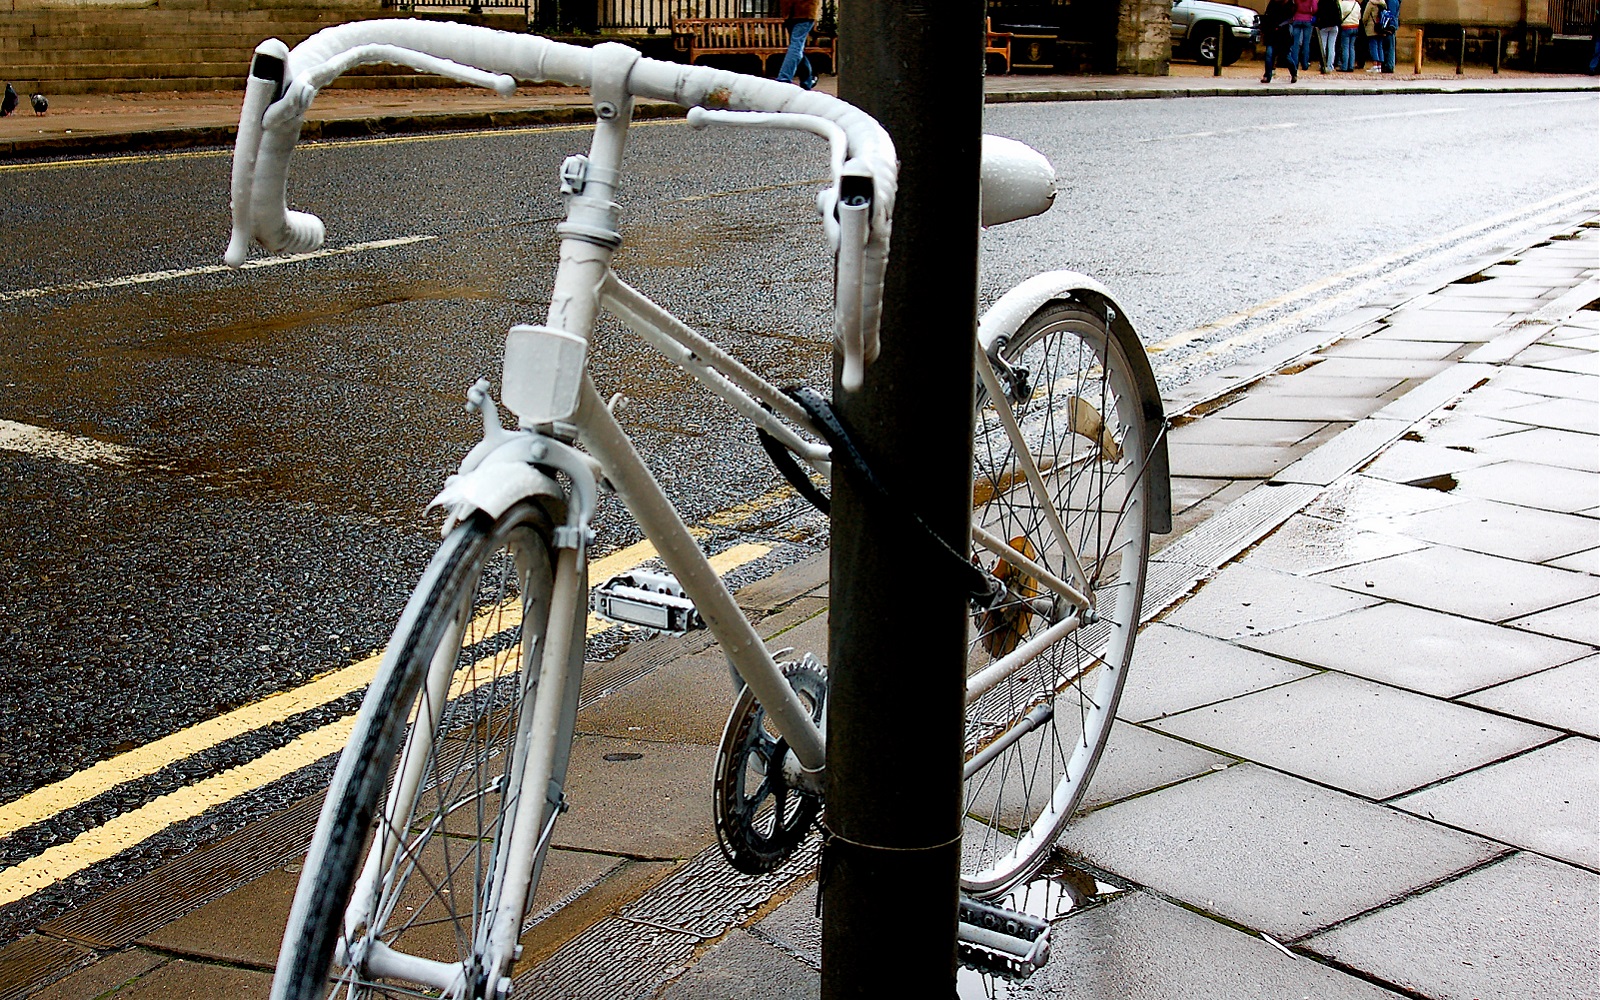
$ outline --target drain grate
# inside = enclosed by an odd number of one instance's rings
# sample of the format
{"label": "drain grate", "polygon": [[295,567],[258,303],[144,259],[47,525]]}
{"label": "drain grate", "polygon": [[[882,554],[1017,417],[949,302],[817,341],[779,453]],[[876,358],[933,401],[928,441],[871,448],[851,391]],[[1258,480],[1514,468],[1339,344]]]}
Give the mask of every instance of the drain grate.
{"label": "drain grate", "polygon": [[303,854],[309,842],[324,798],[318,794],[200,850],[192,852],[45,925],[41,930],[100,949],[117,949],[173,921]]}

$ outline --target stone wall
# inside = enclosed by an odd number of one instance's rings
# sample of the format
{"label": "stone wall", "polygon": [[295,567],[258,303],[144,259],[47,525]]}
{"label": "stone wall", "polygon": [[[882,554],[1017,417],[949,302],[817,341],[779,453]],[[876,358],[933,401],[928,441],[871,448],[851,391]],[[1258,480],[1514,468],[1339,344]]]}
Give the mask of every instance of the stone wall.
{"label": "stone wall", "polygon": [[1116,30],[1116,72],[1126,74],[1161,76],[1167,75],[1171,51],[1171,0],[1121,0]]}

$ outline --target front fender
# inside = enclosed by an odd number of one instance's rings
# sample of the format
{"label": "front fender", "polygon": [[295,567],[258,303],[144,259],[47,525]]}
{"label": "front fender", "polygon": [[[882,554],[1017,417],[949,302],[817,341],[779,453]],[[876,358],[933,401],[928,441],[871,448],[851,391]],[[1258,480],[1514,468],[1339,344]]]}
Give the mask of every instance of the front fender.
{"label": "front fender", "polygon": [[1154,444],[1147,470],[1150,483],[1150,522],[1153,531],[1164,534],[1172,531],[1172,509],[1165,415],[1160,393],[1147,354],[1128,317],[1106,287],[1089,276],[1069,271],[1052,271],[1033,276],[1007,292],[983,314],[978,327],[979,342],[986,354],[998,338],[1011,336],[1042,307],[1055,300],[1073,301],[1110,317],[1110,331],[1127,359],[1149,438]]}
{"label": "front fender", "polygon": [[[452,522],[461,520],[480,510],[496,519],[518,501],[534,497],[561,502],[565,497],[558,482],[529,463],[529,440],[520,438],[503,445],[469,472],[448,477],[443,488],[428,506],[444,506],[450,513]],[[558,524],[565,517],[562,510],[552,509],[552,516]]]}

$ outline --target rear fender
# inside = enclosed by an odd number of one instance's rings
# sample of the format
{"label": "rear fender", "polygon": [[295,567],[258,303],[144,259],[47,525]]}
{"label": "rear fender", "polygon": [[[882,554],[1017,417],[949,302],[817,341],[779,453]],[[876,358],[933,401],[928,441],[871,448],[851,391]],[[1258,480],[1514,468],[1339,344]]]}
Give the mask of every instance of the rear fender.
{"label": "rear fender", "polygon": [[986,354],[997,339],[1011,336],[1042,307],[1055,300],[1074,302],[1110,318],[1110,329],[1129,364],[1148,434],[1154,445],[1147,471],[1150,481],[1150,523],[1153,531],[1164,534],[1172,531],[1172,509],[1165,415],[1160,393],[1147,354],[1124,310],[1113,298],[1108,289],[1090,276],[1068,271],[1052,271],[1033,276],[1007,292],[981,316],[978,331],[979,341]]}

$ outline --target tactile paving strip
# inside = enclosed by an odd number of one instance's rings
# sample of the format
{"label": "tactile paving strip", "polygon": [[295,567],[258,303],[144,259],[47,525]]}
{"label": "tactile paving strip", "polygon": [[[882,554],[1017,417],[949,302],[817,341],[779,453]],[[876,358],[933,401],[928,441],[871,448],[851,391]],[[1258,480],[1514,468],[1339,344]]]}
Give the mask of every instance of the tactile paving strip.
{"label": "tactile paving strip", "polygon": [[604,996],[608,1000],[629,1000],[651,996],[658,987],[686,971],[699,943],[716,938],[742,923],[783,888],[814,871],[820,852],[820,839],[812,837],[786,864],[766,875],[752,878],[731,869],[716,845],[703,850],[675,874],[610,918],[590,928],[539,966],[516,978],[514,996],[549,999]]}

